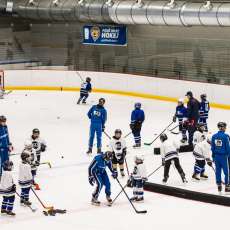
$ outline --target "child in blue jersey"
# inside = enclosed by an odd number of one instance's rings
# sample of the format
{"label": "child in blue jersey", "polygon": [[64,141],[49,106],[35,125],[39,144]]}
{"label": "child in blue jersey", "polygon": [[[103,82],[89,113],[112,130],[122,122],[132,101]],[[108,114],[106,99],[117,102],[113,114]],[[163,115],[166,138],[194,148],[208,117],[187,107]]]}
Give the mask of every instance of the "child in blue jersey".
{"label": "child in blue jersey", "polygon": [[82,100],[82,104],[86,104],[86,100],[88,97],[90,92],[92,91],[91,78],[87,77],[85,83],[84,81],[81,85],[80,94],[80,96],[78,100],[77,104],[81,104],[80,103]]}
{"label": "child in blue jersey", "polygon": [[96,155],[90,165],[88,169],[88,176],[89,182],[93,187],[95,182],[96,182],[96,188],[92,195],[92,198],[91,203],[94,205],[100,205],[100,201],[98,201],[98,198],[103,185],[105,186],[105,190],[106,198],[109,203],[112,203],[111,194],[111,188],[109,178],[106,171],[106,167],[108,167],[112,173],[113,178],[116,179],[118,174],[116,170],[113,170],[112,165],[111,158],[112,160],[112,152],[107,151],[107,152]]}
{"label": "child in blue jersey", "polygon": [[131,114],[131,120],[130,127],[132,131],[134,137],[135,145],[132,147],[136,148],[141,147],[141,131],[142,125],[145,119],[145,114],[143,110],[141,108],[141,103],[135,103],[134,107],[135,107]]}
{"label": "child in blue jersey", "polygon": [[2,168],[5,161],[9,160],[9,152],[12,151],[13,148],[11,143],[10,142],[9,137],[8,128],[6,124],[6,117],[2,115],[1,117],[0,115],[0,178],[2,173]]}
{"label": "child in blue jersey", "polygon": [[184,143],[187,141],[186,128],[186,126],[184,122],[187,120],[187,109],[184,105],[184,101],[183,99],[179,99],[178,101],[178,105],[177,105],[175,114],[173,118],[173,122],[176,122],[176,119],[178,119],[179,125],[179,130],[182,134],[182,138],[181,142]]}
{"label": "child in blue jersey", "polygon": [[105,123],[107,119],[107,112],[105,108],[104,109],[105,99],[100,97],[99,102],[97,105],[92,106],[87,115],[88,115],[88,117],[91,121],[90,130],[89,145],[88,149],[87,154],[91,154],[92,152],[93,145],[95,134],[96,132],[97,138],[97,152],[99,153],[101,152],[102,140],[101,142],[102,136],[102,132],[104,131],[105,127]]}
{"label": "child in blue jersey", "polygon": [[15,216],[15,212],[14,214],[13,209],[15,198],[16,186],[14,183],[13,177],[12,174],[13,162],[8,160],[6,160],[3,165],[3,171],[0,186],[0,194],[3,195],[3,200],[1,208],[1,214],[5,214],[11,216]]}
{"label": "child in blue jersey", "polygon": [[205,126],[205,131],[208,132],[207,120],[208,118],[210,109],[209,102],[207,99],[207,95],[206,94],[202,94],[200,97],[201,99],[199,111],[200,118],[199,119],[199,123],[203,123]]}
{"label": "child in blue jersey", "polygon": [[224,122],[218,122],[217,126],[219,130],[217,133],[212,136],[211,147],[213,160],[214,160],[216,171],[215,169],[216,175],[216,183],[218,187],[218,191],[221,192],[222,190],[222,183],[221,176],[222,170],[223,170],[225,177],[225,192],[230,192],[229,177],[229,170],[228,159],[230,156],[230,147],[229,136],[225,133],[227,126],[228,125]]}

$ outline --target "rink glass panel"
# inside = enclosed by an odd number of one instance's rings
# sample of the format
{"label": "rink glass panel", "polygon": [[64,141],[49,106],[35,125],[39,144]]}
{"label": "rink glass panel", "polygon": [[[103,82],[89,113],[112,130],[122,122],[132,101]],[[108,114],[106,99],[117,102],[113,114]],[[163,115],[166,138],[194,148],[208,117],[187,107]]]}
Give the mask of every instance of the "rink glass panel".
{"label": "rink glass panel", "polygon": [[229,71],[230,73],[230,32],[229,28],[206,27],[192,27],[186,28],[182,27],[140,26],[128,26],[128,46],[123,47],[82,45],[82,28],[83,24],[76,23],[72,24],[36,23],[29,21],[18,21],[1,20],[0,25],[0,68],[9,69],[14,67],[5,62],[19,61],[22,60],[22,64],[16,68],[26,69],[32,66],[66,66],[66,69],[73,70],[75,69],[80,70],[114,72],[136,74],[166,78],[189,80],[222,84],[230,84]]}

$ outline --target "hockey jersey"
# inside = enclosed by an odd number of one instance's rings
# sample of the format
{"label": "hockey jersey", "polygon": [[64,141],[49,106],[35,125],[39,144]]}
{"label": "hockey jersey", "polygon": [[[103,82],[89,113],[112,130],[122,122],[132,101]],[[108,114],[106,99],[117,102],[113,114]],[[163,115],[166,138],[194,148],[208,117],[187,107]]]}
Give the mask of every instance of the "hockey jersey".
{"label": "hockey jersey", "polygon": [[124,153],[125,150],[126,152],[126,142],[124,138],[117,139],[114,137],[113,137],[109,144],[109,151],[114,152],[115,156],[118,160],[122,158]]}
{"label": "hockey jersey", "polygon": [[199,114],[200,114],[200,118],[208,118],[208,114],[210,109],[209,103],[210,102],[206,100],[202,100],[200,103]]}
{"label": "hockey jersey", "polygon": [[164,141],[161,145],[160,150],[162,158],[163,159],[166,161],[176,157],[178,158],[178,153],[177,149],[179,149],[179,144],[178,144],[174,141],[172,141],[168,139]]}
{"label": "hockey jersey", "polygon": [[103,126],[104,126],[107,119],[107,113],[106,109],[102,106],[98,105],[93,105],[95,106],[92,106],[87,115],[88,115],[89,119],[90,119],[92,124],[101,124],[103,128]]}
{"label": "hockey jersey", "polygon": [[131,114],[131,124],[135,124],[136,122],[141,123],[143,123],[145,119],[145,114],[143,110],[138,108],[137,108],[133,110]]}
{"label": "hockey jersey", "polygon": [[211,157],[211,145],[206,141],[208,140],[204,140],[196,144],[193,151],[193,156],[194,154],[195,159],[200,160],[204,160]]}
{"label": "hockey jersey", "polygon": [[183,122],[183,118],[186,118],[187,116],[187,109],[183,104],[182,106],[178,106],[177,105],[175,114],[176,118],[178,118],[179,123],[182,123]]}
{"label": "hockey jersey", "polygon": [[12,186],[14,185],[14,181],[12,176],[12,172],[11,171],[7,171],[3,170],[2,177],[1,176],[0,190],[0,194],[4,196],[11,196],[15,194],[15,191],[12,191]]}
{"label": "hockey jersey", "polygon": [[0,147],[4,148],[8,148],[10,144],[9,138],[8,127],[5,125],[0,125]]}
{"label": "hockey jersey", "polygon": [[134,170],[133,171],[132,176],[134,180],[142,180],[147,178],[147,173],[146,168],[144,163],[140,163],[142,164],[137,164],[134,166]]}
{"label": "hockey jersey", "polygon": [[32,136],[27,140],[31,142],[33,150],[37,153],[40,153],[41,151],[41,147],[42,145],[46,146],[46,142],[41,138],[39,137],[35,139],[32,138]]}
{"label": "hockey jersey", "polygon": [[83,82],[81,85],[80,93],[83,94],[88,95],[89,91],[90,93],[92,89],[91,83],[87,82]]}
{"label": "hockey jersey", "polygon": [[31,186],[33,178],[32,175],[31,170],[31,166],[29,164],[25,163],[22,162],[19,166],[19,181],[18,179],[19,185],[23,188],[27,188]]}
{"label": "hockey jersey", "polygon": [[203,133],[199,131],[195,131],[194,133],[193,140],[193,144],[195,145],[200,142],[206,139],[206,137],[205,133]]}

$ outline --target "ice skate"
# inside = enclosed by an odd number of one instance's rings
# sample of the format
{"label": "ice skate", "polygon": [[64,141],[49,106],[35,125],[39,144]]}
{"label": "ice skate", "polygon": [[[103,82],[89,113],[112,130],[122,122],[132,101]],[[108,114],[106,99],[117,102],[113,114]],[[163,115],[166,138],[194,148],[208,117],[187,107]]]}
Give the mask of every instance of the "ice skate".
{"label": "ice skate", "polygon": [[101,148],[97,148],[97,153],[101,153],[101,151],[102,153]]}
{"label": "ice skate", "polygon": [[162,181],[163,183],[167,183],[168,177],[164,177]]}
{"label": "ice skate", "polygon": [[10,211],[6,211],[6,214],[9,216],[15,216],[16,214],[14,212]]}
{"label": "ice skate", "polygon": [[112,202],[112,200],[110,196],[106,196],[107,201],[110,205]]}
{"label": "ice skate", "polygon": [[79,99],[77,102],[78,106],[79,105],[81,100]]}
{"label": "ice skate", "polygon": [[126,177],[125,176],[124,170],[121,170],[120,173],[122,177]]}
{"label": "ice skate", "polygon": [[220,194],[222,191],[222,185],[217,185],[218,191]]}
{"label": "ice skate", "polygon": [[135,196],[131,198],[130,197],[130,201],[131,201],[135,202],[137,199],[137,197]]}
{"label": "ice skate", "polygon": [[1,214],[7,214],[7,210],[3,209],[1,209]]}
{"label": "ice skate", "polygon": [[201,173],[200,175],[200,179],[206,180],[207,178],[208,180],[208,176],[204,173]]}
{"label": "ice skate", "polygon": [[87,152],[85,152],[89,155],[92,154],[92,148],[89,148]]}
{"label": "ice skate", "polygon": [[195,173],[192,175],[192,178],[197,181],[200,181],[199,175]]}
{"label": "ice skate", "polygon": [[138,202],[143,202],[144,201],[144,197],[139,197],[138,199],[137,197],[135,201]]}
{"label": "ice skate", "polygon": [[133,146],[134,149],[142,147],[141,146],[141,144],[139,143],[137,143],[134,145]]}
{"label": "ice skate", "polygon": [[225,188],[225,193],[229,195],[230,195],[230,185],[226,185]]}
{"label": "ice skate", "polygon": [[99,202],[96,198],[92,197],[91,204],[96,206],[100,206],[100,200]]}

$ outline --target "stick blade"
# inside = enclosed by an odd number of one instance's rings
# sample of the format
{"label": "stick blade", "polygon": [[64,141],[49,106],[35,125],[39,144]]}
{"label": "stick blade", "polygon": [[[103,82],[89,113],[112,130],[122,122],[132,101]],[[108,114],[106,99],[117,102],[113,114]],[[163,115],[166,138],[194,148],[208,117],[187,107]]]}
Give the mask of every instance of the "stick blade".
{"label": "stick blade", "polygon": [[144,211],[136,211],[136,213],[141,214],[146,214],[147,212],[147,210],[142,210]]}
{"label": "stick blade", "polygon": [[152,144],[150,143],[144,143],[144,145],[150,146]]}

